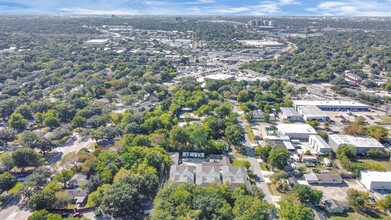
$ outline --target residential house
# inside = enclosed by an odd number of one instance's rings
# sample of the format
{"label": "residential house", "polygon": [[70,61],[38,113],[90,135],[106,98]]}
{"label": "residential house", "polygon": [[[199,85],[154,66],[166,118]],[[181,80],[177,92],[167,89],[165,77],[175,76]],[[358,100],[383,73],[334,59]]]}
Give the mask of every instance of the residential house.
{"label": "residential house", "polygon": [[246,187],[250,187],[251,185],[248,177],[246,168],[241,166],[223,166],[222,169],[222,177],[223,183],[227,183],[226,182],[230,183],[230,187],[233,188],[241,184],[245,185]]}
{"label": "residential house", "polygon": [[184,183],[194,184],[195,179],[194,178],[194,170],[195,172],[194,166],[180,165],[172,165],[170,169],[170,180],[177,184]]}
{"label": "residential house", "polygon": [[342,177],[338,174],[305,174],[304,177],[309,184],[321,184],[319,185],[326,184],[341,184],[343,181]]}
{"label": "residential house", "polygon": [[196,184],[203,186],[207,186],[214,182],[221,183],[220,166],[207,166],[199,165],[197,166],[196,167]]}
{"label": "residential house", "polygon": [[83,174],[79,173],[76,174],[70,179],[68,183],[68,187],[71,188],[75,189],[76,188],[80,188],[88,183],[87,176]]}
{"label": "residential house", "polygon": [[349,208],[349,206],[347,202],[343,201],[339,201],[332,199],[328,199],[330,200],[325,200],[324,204],[326,209],[329,213],[343,213],[343,212],[348,210]]}

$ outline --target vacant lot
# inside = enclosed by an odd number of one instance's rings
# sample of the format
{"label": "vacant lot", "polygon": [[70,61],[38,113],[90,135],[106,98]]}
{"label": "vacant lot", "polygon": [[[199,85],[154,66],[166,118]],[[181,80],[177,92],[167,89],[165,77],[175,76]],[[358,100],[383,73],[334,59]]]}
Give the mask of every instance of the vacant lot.
{"label": "vacant lot", "polygon": [[386,216],[382,215],[378,217],[380,218],[373,218],[366,216],[364,216],[356,212],[349,212],[344,215],[338,216],[331,216],[326,219],[331,220],[373,220],[378,219],[391,220],[391,218],[390,216]]}
{"label": "vacant lot", "polygon": [[361,159],[357,161],[365,163],[367,163],[371,165],[377,166],[381,166],[382,167],[386,170],[387,170],[391,171],[391,162],[388,160],[379,160],[365,159]]}
{"label": "vacant lot", "polygon": [[323,200],[334,199],[340,201],[346,201],[347,189],[352,188],[359,190],[364,191],[366,190],[356,181],[358,180],[344,180],[344,183],[339,185],[311,185],[311,188],[319,190],[323,192]]}

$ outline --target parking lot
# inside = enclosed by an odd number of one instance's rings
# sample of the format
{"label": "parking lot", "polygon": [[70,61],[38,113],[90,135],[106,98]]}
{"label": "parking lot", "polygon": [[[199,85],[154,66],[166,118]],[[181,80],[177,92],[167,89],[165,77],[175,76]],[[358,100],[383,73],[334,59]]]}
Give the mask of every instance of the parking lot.
{"label": "parking lot", "polygon": [[384,113],[375,111],[369,112],[351,112],[350,116],[347,112],[345,112],[326,111],[325,113],[329,116],[332,121],[334,121],[333,125],[339,126],[343,126],[344,122],[348,122],[348,121],[352,122],[355,121],[356,117],[357,117],[361,116],[365,118],[366,122],[370,125],[376,125],[376,123],[380,123],[382,121],[376,116],[380,115],[384,115]]}
{"label": "parking lot", "polygon": [[334,199],[340,201],[346,201],[347,191],[349,188],[353,188],[357,190],[364,191],[366,191],[366,189],[358,183],[358,181],[354,179],[344,179],[344,183],[343,184],[331,185],[321,185],[323,186],[317,185],[311,185],[311,188],[314,189],[321,190],[323,193],[323,200]]}

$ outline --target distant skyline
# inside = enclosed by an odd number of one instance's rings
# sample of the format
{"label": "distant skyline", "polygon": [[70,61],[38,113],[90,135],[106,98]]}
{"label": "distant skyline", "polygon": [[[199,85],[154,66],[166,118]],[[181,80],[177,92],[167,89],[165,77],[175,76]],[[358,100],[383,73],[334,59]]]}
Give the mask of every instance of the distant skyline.
{"label": "distant skyline", "polygon": [[142,15],[263,15],[267,16],[278,15],[284,15],[288,16],[293,15],[322,16],[391,16],[391,0],[334,0],[330,1],[320,0],[262,0],[258,1],[252,0],[0,0],[0,14],[119,14]]}

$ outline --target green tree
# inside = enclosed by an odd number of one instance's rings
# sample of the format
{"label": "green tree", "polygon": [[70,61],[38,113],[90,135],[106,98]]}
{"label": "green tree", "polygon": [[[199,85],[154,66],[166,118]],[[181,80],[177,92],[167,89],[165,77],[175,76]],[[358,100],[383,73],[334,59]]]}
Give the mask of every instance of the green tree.
{"label": "green tree", "polygon": [[267,160],[269,156],[269,154],[272,149],[273,148],[269,145],[263,147],[259,146],[255,147],[255,149],[254,150],[256,154],[264,160]]}
{"label": "green tree", "polygon": [[322,199],[323,195],[322,191],[318,190],[314,190],[310,188],[310,187],[306,185],[297,184],[292,188],[292,192],[297,193],[299,197],[301,203],[305,204],[306,205],[315,205],[319,204],[320,200]]}
{"label": "green tree", "polygon": [[4,166],[5,170],[9,171],[10,170],[15,166],[15,164],[14,160],[12,156],[12,153],[8,152],[5,152],[0,155],[0,163]]}
{"label": "green tree", "polygon": [[66,187],[67,182],[73,177],[74,173],[73,171],[69,170],[62,170],[53,177],[53,180],[58,181],[56,182],[62,183],[63,187]]}
{"label": "green tree", "polygon": [[101,207],[104,212],[113,217],[124,216],[136,216],[138,212],[142,207],[142,203],[148,198],[154,194],[157,189],[158,183],[158,178],[154,175],[138,176],[132,175],[125,177],[114,183],[105,190],[102,198]]}
{"label": "green tree", "polygon": [[24,147],[31,148],[35,148],[37,147],[37,143],[39,138],[37,134],[35,132],[29,131],[25,131],[21,133],[19,137],[19,143]]}
{"label": "green tree", "polygon": [[275,168],[282,169],[287,165],[287,162],[289,158],[289,151],[288,153],[287,149],[278,147],[271,150],[269,154],[268,161],[271,165],[271,166]]}
{"label": "green tree", "polygon": [[48,152],[50,151],[57,146],[54,142],[49,139],[45,138],[39,138],[36,144],[36,148],[40,149],[42,151],[40,152],[44,154],[44,155]]}
{"label": "green tree", "polygon": [[32,149],[28,148],[17,148],[12,154],[12,156],[16,166],[24,170],[25,167],[30,166],[34,166],[34,167],[38,166],[40,162],[38,154]]}
{"label": "green tree", "polygon": [[279,181],[283,179],[288,179],[289,175],[284,171],[280,171],[275,173],[270,177],[270,179],[273,183],[277,183]]}
{"label": "green tree", "polygon": [[87,119],[81,116],[77,115],[72,119],[72,122],[71,122],[73,126],[73,127],[77,128],[80,127],[84,127],[86,123]]}
{"label": "green tree", "polygon": [[243,128],[239,125],[229,125],[225,130],[225,135],[227,139],[228,142],[233,145],[239,145],[244,139],[245,133]]}
{"label": "green tree", "polygon": [[370,136],[380,141],[384,138],[388,136],[388,130],[385,128],[381,126],[370,126],[366,129],[366,133]]}
{"label": "green tree", "polygon": [[385,156],[384,152],[378,149],[371,149],[367,151],[367,156],[370,158],[380,158]]}
{"label": "green tree", "polygon": [[388,195],[383,198],[383,199],[379,201],[379,206],[383,208],[384,210],[388,210],[391,209],[391,194],[388,194]]}
{"label": "green tree", "polygon": [[279,214],[280,219],[287,220],[310,220],[314,219],[315,215],[313,211],[310,207],[307,207],[302,204],[296,200],[293,196],[287,196],[278,202],[280,206],[280,208],[278,212]]}
{"label": "green tree", "polygon": [[170,142],[172,146],[179,150],[181,150],[186,149],[187,145],[187,144],[189,141],[189,135],[186,129],[182,127],[178,126],[174,126],[171,130],[170,133],[169,138],[170,136]]}
{"label": "green tree", "polygon": [[28,120],[25,119],[22,115],[18,113],[13,113],[15,114],[12,114],[9,121],[8,122],[9,126],[14,129],[22,129],[20,130],[26,129],[26,128],[28,124]]}
{"label": "green tree", "polygon": [[5,147],[7,147],[8,143],[9,142],[14,140],[17,133],[14,129],[7,128],[5,129],[0,130],[0,140],[3,144],[4,142]]}
{"label": "green tree", "polygon": [[320,124],[320,122],[316,121],[307,121],[307,124],[313,127],[313,128],[317,128]]}
{"label": "green tree", "polygon": [[0,174],[0,189],[8,192],[16,183],[16,177],[10,173],[8,172],[4,172],[6,173]]}
{"label": "green tree", "polygon": [[28,202],[28,206],[30,209],[35,211],[36,210],[49,209],[54,207],[55,202],[56,198],[55,197],[55,193],[52,191],[47,191],[44,190],[40,191],[36,192],[38,193],[33,194],[29,201]]}
{"label": "green tree", "polygon": [[54,116],[50,115],[46,117],[45,118],[43,122],[44,126],[49,127],[51,129],[55,128],[60,126],[60,121]]}
{"label": "green tree", "polygon": [[350,206],[357,211],[363,211],[367,208],[369,199],[369,193],[356,190],[357,189],[350,188],[347,192],[347,199]]}
{"label": "green tree", "polygon": [[345,144],[343,144],[339,146],[336,154],[336,157],[341,160],[341,158],[346,157],[350,160],[353,161],[355,160],[357,155],[356,148],[354,146]]}
{"label": "green tree", "polygon": [[43,209],[41,210],[32,212],[34,213],[28,217],[28,220],[47,220],[47,218],[48,214],[49,214],[47,210]]}

